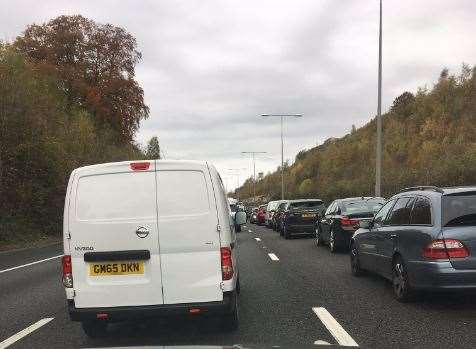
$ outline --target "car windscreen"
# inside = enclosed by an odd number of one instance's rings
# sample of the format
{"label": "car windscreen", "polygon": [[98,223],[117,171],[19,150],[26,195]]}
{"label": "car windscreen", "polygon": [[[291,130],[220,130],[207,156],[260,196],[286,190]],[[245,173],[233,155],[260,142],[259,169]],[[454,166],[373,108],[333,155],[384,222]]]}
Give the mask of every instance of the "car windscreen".
{"label": "car windscreen", "polygon": [[322,208],[323,204],[323,202],[321,201],[306,201],[304,202],[294,202],[290,204],[290,209],[315,209]]}
{"label": "car windscreen", "polygon": [[384,200],[357,200],[355,201],[344,201],[342,204],[343,208],[343,212],[348,214],[369,213],[374,213],[378,212],[385,202]]}
{"label": "car windscreen", "polygon": [[442,225],[446,227],[457,226],[476,226],[476,195],[451,195],[447,196],[442,196]]}

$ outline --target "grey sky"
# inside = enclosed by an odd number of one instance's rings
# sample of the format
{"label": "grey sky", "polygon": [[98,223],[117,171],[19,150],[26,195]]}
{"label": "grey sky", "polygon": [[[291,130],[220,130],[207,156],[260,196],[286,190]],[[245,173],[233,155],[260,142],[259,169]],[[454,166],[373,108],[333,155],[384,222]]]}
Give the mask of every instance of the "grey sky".
{"label": "grey sky", "polygon": [[[145,91],[146,102],[151,108],[151,117],[142,124],[137,140],[143,143],[154,134],[158,136],[167,158],[207,159],[215,163],[227,181],[230,188],[236,185],[236,179],[229,177],[227,168],[248,168],[240,174],[242,181],[253,169],[249,158],[241,155],[240,151],[263,150],[269,153],[257,161],[257,171],[274,170],[280,163],[279,121],[258,118],[261,113],[303,113],[305,118],[291,121],[286,125],[285,157],[291,160],[300,149],[312,147],[330,137],[342,136],[351,129],[352,124],[359,126],[367,122],[376,112],[378,9],[378,0],[332,0],[198,1],[67,1],[61,0],[26,1],[2,2],[0,14],[0,39],[13,40],[30,22],[41,23],[62,14],[80,14],[97,21],[121,26],[136,36],[143,59],[137,67],[137,77]],[[388,109],[394,98],[405,90],[415,91],[418,86],[431,86],[444,66],[457,73],[462,62],[476,65],[476,46],[473,38],[476,31],[476,2],[459,0],[384,0],[384,19],[383,92],[384,110]]]}

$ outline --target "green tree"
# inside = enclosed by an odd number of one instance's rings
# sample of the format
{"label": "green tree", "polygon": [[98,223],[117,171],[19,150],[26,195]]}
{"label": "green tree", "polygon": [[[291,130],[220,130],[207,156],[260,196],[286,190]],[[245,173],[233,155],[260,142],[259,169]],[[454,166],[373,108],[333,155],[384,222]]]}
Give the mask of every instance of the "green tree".
{"label": "green tree", "polygon": [[150,159],[161,159],[160,147],[158,139],[155,135],[148,141],[147,148],[145,153],[147,158]]}

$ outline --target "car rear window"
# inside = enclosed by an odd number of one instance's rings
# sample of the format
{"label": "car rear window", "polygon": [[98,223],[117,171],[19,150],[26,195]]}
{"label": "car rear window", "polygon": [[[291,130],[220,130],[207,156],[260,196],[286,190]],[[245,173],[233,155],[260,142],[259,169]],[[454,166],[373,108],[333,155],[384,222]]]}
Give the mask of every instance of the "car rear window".
{"label": "car rear window", "polygon": [[451,195],[449,196],[442,196],[442,225],[447,227],[452,226],[476,226],[476,195]]}
{"label": "car rear window", "polygon": [[305,208],[312,209],[319,208],[323,206],[323,202],[321,201],[306,201],[304,202],[294,202],[290,204],[290,208],[294,209],[298,208],[307,209]]}
{"label": "car rear window", "polygon": [[369,213],[374,213],[378,212],[385,202],[385,200],[358,200],[354,201],[346,201],[342,202],[343,210],[346,214]]}
{"label": "car rear window", "polygon": [[180,216],[206,214],[210,211],[210,206],[209,201],[208,190],[203,172],[199,171],[157,171],[157,197],[159,217],[170,216]]}
{"label": "car rear window", "polygon": [[76,200],[76,216],[78,220],[106,220],[129,219],[144,219],[156,217],[154,188],[155,188],[155,172],[136,172],[134,173],[121,173],[97,175],[93,176],[81,177],[78,182]]}

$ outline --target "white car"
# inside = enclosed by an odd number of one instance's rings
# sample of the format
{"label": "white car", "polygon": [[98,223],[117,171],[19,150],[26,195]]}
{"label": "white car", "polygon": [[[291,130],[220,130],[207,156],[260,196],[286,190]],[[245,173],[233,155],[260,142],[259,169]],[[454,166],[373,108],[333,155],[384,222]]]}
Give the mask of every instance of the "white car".
{"label": "white car", "polygon": [[70,316],[73,321],[81,321],[85,332],[92,337],[104,335],[110,322],[126,319],[161,316],[211,314],[223,317],[223,322],[230,330],[238,326],[238,304],[239,282],[236,239],[233,224],[245,224],[246,218],[245,212],[236,213],[235,222],[230,217],[228,203],[222,181],[216,169],[208,162],[150,160],[146,161],[110,163],[82,167],[73,171],[70,177],[65,201],[64,218],[64,236],[63,279]]}

